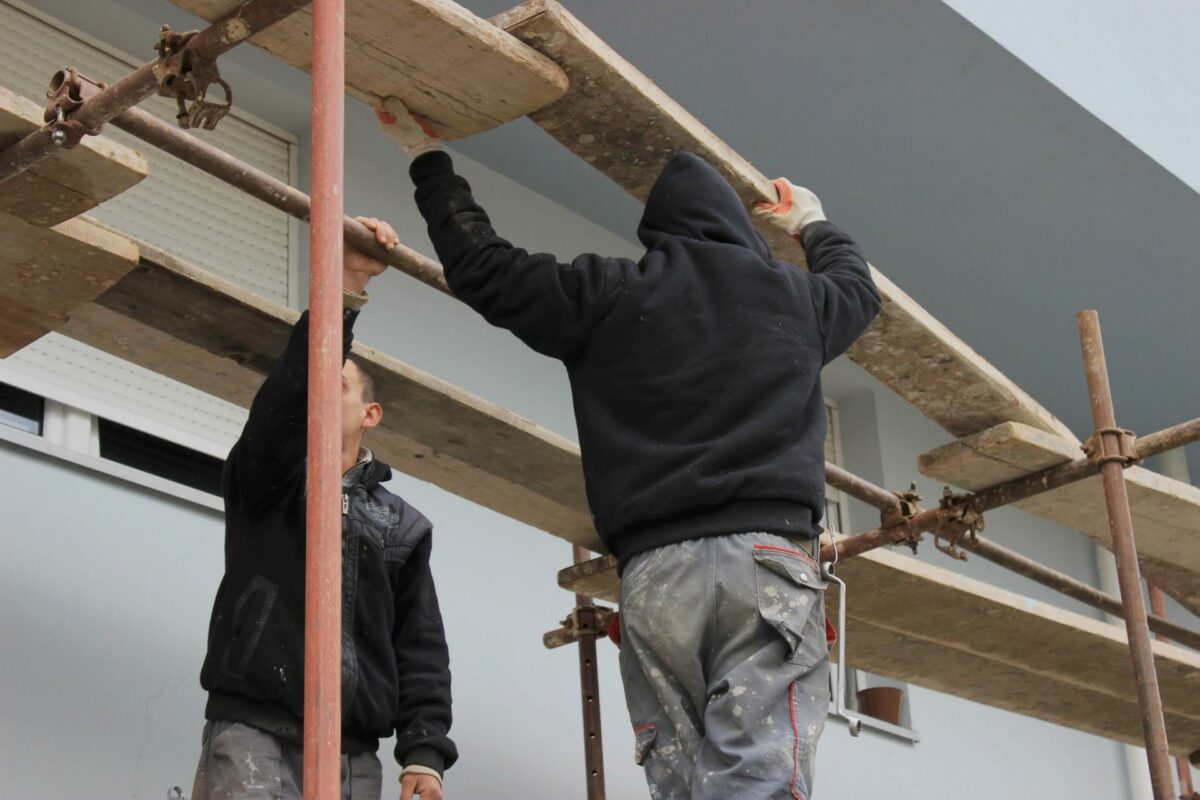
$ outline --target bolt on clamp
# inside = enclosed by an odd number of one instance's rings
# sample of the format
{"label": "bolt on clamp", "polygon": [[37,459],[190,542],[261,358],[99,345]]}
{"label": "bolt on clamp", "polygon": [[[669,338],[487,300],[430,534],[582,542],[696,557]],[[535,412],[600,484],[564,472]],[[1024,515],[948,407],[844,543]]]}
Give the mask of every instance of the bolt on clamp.
{"label": "bolt on clamp", "polygon": [[[228,114],[232,106],[232,90],[221,77],[215,59],[202,58],[188,46],[198,31],[182,33],[172,31],[165,23],[160,30],[159,42],[154,46],[160,58],[153,68],[158,84],[158,95],[175,99],[177,103],[177,124],[183,128],[200,128],[211,131]],[[209,88],[215,84],[223,90],[226,100],[218,102],[207,99]]]}

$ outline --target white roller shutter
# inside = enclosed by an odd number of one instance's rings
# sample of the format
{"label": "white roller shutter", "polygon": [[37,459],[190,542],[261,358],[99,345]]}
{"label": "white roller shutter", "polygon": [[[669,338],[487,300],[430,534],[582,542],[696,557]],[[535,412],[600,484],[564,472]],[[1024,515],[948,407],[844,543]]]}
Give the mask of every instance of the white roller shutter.
{"label": "white roller shutter", "polygon": [[[192,263],[229,279],[275,302],[290,302],[295,254],[291,253],[293,223],[283,214],[109,125],[103,133],[143,154],[149,162],[149,175],[143,182],[90,212],[96,218]],[[124,424],[137,426],[139,417],[160,436],[172,429],[182,432],[182,439],[228,443],[235,436],[245,414],[235,406],[61,336],[52,333],[2,362],[8,373],[19,372],[42,387],[57,386],[72,398],[90,398]],[[96,81],[112,82],[143,62],[99,44],[66,25],[16,0],[0,0],[0,85],[42,103],[50,76],[57,70],[72,65]],[[198,135],[234,156],[282,180],[291,182],[293,139],[235,110],[213,131]],[[174,123],[174,101],[157,97],[140,104],[141,108]],[[149,43],[156,32],[147,31]]]}

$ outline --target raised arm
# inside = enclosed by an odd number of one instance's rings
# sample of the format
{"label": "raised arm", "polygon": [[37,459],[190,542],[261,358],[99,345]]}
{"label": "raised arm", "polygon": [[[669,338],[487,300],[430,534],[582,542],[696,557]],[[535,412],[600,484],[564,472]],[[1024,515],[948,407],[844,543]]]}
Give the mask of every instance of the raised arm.
{"label": "raised arm", "polygon": [[805,250],[810,272],[806,275],[824,346],[824,363],[829,363],[852,345],[879,312],[882,302],[861,248],[847,235],[826,219],[820,200],[810,191],[781,178],[772,181],[780,197],[777,203],[760,203],[752,209],[754,214],[780,227],[799,241]]}
{"label": "raised arm", "polygon": [[414,159],[410,168],[417,204],[453,292],[492,324],[510,330],[539,353],[567,360],[584,344],[594,322],[605,313],[619,289],[622,270],[632,267],[632,262],[587,254],[565,264],[548,254],[530,254],[497,235],[485,210],[477,203],[466,180],[454,172],[453,163],[434,138],[403,107],[392,103],[386,112],[378,112],[385,131]]}
{"label": "raised arm", "polygon": [[[227,510],[253,516],[287,501],[304,488],[307,417],[307,391],[309,316],[306,310],[293,328],[284,352],[272,367],[252,402],[248,418],[241,435],[226,459],[223,481]],[[353,342],[353,325],[366,298],[365,290],[370,279],[384,270],[386,266],[348,247],[343,262],[343,282],[346,300],[343,315],[343,360]],[[358,218],[373,231],[382,244],[395,244],[399,239],[389,225],[374,219]]]}

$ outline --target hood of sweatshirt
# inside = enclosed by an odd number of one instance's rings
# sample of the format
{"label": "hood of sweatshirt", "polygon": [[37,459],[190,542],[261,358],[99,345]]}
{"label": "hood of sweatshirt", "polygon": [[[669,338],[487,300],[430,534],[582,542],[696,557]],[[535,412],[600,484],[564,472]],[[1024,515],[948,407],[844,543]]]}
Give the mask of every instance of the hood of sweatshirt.
{"label": "hood of sweatshirt", "polygon": [[708,163],[692,153],[681,151],[671,158],[652,187],[638,229],[639,240],[650,250],[674,237],[745,247],[765,260],[771,260],[771,251],[765,240],[755,228],[746,207],[728,182]]}

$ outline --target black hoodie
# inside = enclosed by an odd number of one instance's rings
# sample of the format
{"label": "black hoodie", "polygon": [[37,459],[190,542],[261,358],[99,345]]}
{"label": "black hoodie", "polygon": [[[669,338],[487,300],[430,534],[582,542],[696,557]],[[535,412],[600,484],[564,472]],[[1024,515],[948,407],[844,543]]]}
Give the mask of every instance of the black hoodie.
{"label": "black hoodie", "polygon": [[732,187],[705,161],[687,152],[672,157],[650,192],[637,234],[648,250],[639,261],[586,254],[564,264],[547,254],[528,254],[498,237],[445,152],[417,158],[410,167],[419,206],[453,292],[495,325],[509,329],[535,350],[564,361],[571,383],[589,503],[600,537],[621,562],[647,549],[703,536],[755,531],[806,537],[817,536],[824,503],[824,413],[820,368],[848,348],[879,311],[881,302],[860,249],[831,223],[807,225],[802,236],[811,272],[775,260]]}

